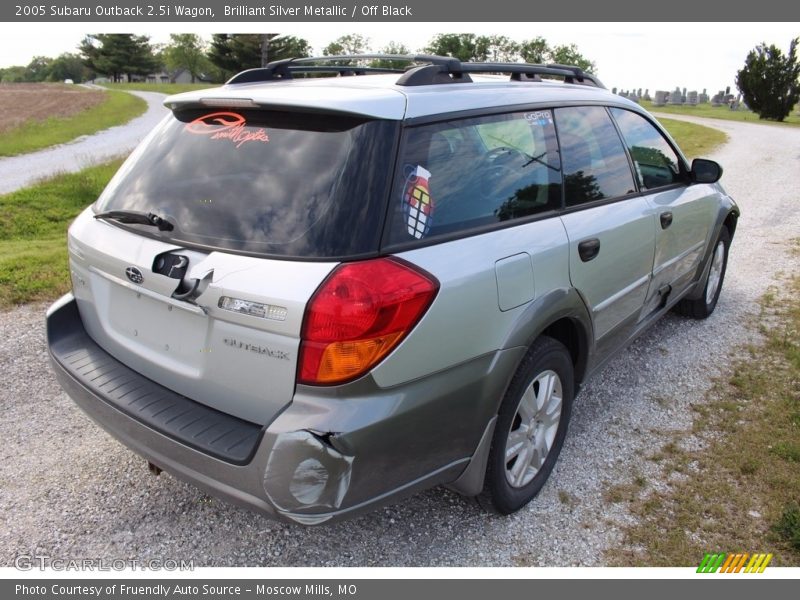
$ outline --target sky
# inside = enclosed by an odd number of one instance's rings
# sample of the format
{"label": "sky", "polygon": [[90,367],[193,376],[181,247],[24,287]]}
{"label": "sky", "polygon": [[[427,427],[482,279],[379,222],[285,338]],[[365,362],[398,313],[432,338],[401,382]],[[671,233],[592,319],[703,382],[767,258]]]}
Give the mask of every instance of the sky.
{"label": "sky", "polygon": [[[551,45],[575,43],[580,51],[597,65],[597,75],[608,88],[630,89],[671,90],[677,87],[700,91],[706,88],[711,95],[728,86],[735,90],[735,73],[743,64],[748,51],[760,43],[774,44],[786,51],[792,38],[800,36],[800,23],[460,23],[367,24],[291,23],[284,26],[270,21],[269,30],[306,38],[317,53],[334,38],[346,33],[359,33],[369,38],[374,51],[392,41],[402,42],[413,51],[422,48],[437,33],[502,34],[518,41],[538,36],[545,37]],[[166,43],[170,33],[194,32],[210,39],[210,34],[221,32],[260,33],[262,25],[256,22],[235,23],[72,23],[0,24],[0,67],[28,64],[34,55],[55,56],[63,52],[73,52],[85,33],[133,33],[149,35],[153,43]]]}

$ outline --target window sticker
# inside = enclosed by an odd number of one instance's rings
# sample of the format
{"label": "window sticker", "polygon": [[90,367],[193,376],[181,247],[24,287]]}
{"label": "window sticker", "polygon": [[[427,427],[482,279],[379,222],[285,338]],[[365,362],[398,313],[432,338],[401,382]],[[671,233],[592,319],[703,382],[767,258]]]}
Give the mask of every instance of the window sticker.
{"label": "window sticker", "polygon": [[207,136],[214,140],[229,140],[237,149],[249,142],[269,143],[269,138],[265,128],[251,129],[246,129],[246,120],[244,116],[233,112],[215,112],[197,118],[185,126],[185,131],[192,134]]}
{"label": "window sticker", "polygon": [[545,126],[553,123],[552,114],[550,111],[537,111],[535,112],[525,113],[524,117],[528,122],[532,124],[536,124],[541,126]]}
{"label": "window sticker", "polygon": [[406,178],[402,201],[403,211],[406,221],[408,234],[419,240],[429,233],[432,223],[434,208],[433,201],[430,194],[429,183],[431,173],[418,164]]}

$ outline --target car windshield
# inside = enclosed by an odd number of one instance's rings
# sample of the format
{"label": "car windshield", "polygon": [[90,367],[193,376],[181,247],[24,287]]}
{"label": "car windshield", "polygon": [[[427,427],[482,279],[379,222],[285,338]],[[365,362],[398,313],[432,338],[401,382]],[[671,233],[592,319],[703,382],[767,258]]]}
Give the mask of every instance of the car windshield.
{"label": "car windshield", "polygon": [[304,113],[258,110],[184,110],[168,117],[142,146],[126,162],[98,200],[95,211],[130,210],[156,214],[174,224],[174,231],[163,231],[137,224],[124,224],[140,233],[178,244],[278,256],[302,258],[340,258],[377,252],[397,123],[337,114]]}

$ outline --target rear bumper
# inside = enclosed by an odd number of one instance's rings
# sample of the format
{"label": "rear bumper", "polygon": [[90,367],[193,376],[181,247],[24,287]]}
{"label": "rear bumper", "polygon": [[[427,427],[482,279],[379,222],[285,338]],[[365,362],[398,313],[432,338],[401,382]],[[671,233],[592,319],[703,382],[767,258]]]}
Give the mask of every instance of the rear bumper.
{"label": "rear bumper", "polygon": [[494,353],[434,375],[390,389],[379,389],[369,376],[346,386],[327,388],[298,387],[292,403],[267,426],[253,424],[209,408],[166,389],[136,373],[105,352],[86,334],[74,298],[69,294],[54,304],[47,315],[48,342],[52,365],[60,384],[80,407],[107,432],[152,463],[220,498],[289,521],[312,525],[350,516],[426,488],[454,481],[467,467],[521,354],[515,350]]}

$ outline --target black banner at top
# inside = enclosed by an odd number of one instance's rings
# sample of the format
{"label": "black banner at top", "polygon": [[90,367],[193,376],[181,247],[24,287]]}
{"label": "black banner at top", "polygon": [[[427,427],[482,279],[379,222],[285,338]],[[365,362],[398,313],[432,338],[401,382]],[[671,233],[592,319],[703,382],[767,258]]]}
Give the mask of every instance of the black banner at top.
{"label": "black banner at top", "polygon": [[320,22],[429,22],[458,23],[462,22],[623,21],[715,21],[783,22],[800,20],[800,3],[781,0],[761,0],[757,3],[725,3],[691,0],[653,0],[647,3],[640,0],[574,0],[570,2],[503,0],[375,0],[364,2],[320,0],[198,0],[67,0],[49,1],[14,0],[0,4],[0,19],[4,22],[245,22],[251,21],[285,23]]}

